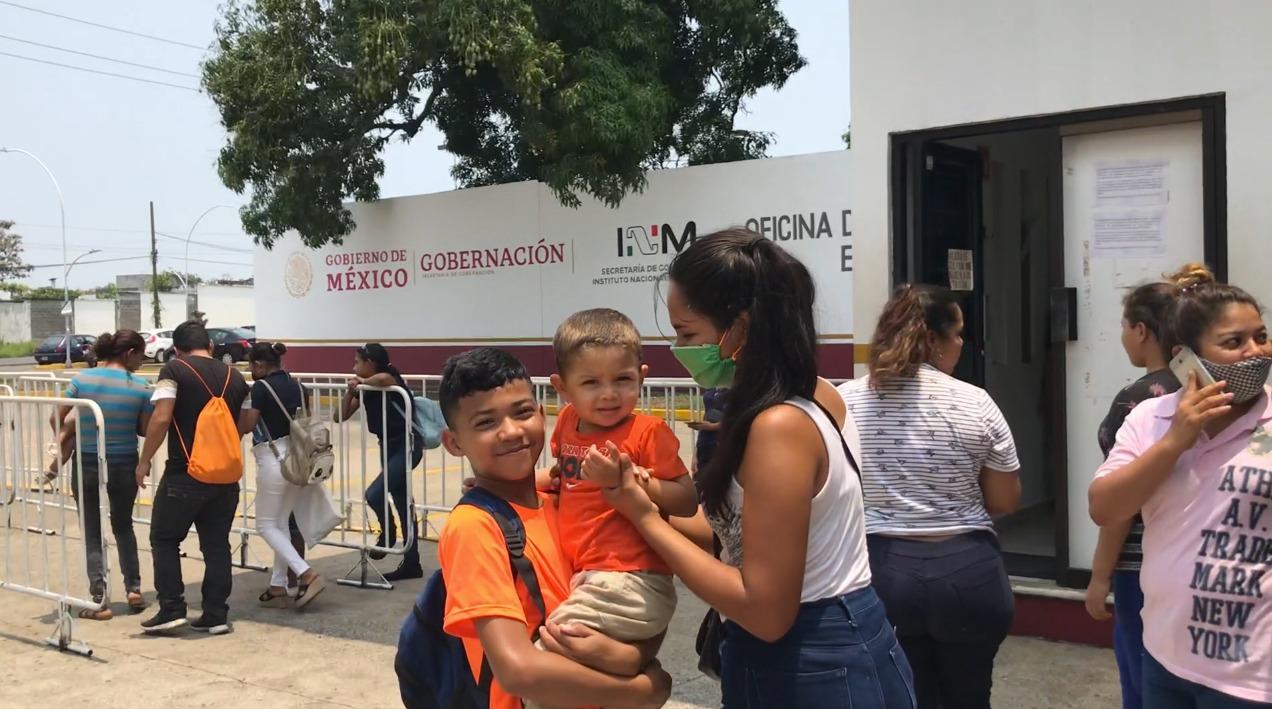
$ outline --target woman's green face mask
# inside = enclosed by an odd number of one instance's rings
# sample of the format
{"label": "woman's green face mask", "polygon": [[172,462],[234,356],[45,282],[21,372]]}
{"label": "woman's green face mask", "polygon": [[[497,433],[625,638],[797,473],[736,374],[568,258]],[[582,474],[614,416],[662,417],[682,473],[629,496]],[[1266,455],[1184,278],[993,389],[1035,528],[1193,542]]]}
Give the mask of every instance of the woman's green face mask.
{"label": "woman's green face mask", "polygon": [[699,386],[710,389],[727,387],[732,384],[736,371],[735,356],[723,357],[720,343],[699,345],[673,346],[670,351]]}

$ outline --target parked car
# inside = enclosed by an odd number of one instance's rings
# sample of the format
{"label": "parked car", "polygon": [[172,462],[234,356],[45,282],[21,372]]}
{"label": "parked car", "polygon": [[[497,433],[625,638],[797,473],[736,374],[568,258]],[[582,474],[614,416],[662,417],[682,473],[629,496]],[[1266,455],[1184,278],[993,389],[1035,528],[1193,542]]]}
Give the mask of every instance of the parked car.
{"label": "parked car", "polygon": [[[57,364],[66,362],[66,335],[54,335],[46,338],[37,345],[34,354],[35,361],[39,364]],[[71,362],[85,362],[91,367],[98,363],[93,348],[97,337],[87,335],[71,335]]]}
{"label": "parked car", "polygon": [[208,332],[213,344],[213,356],[219,358],[227,364],[246,360],[248,354],[257,339],[254,331],[238,328],[209,328]]}
{"label": "parked car", "polygon": [[146,357],[160,363],[166,361],[168,354],[172,349],[172,330],[161,330],[159,331],[143,331],[139,333],[146,343],[145,352]]}
{"label": "parked car", "polygon": [[[256,336],[255,332],[241,328],[206,328],[213,347],[212,354],[227,364],[231,364],[245,360],[249,351],[256,341]],[[175,353],[175,349],[170,346],[164,353],[165,359],[172,357]]]}

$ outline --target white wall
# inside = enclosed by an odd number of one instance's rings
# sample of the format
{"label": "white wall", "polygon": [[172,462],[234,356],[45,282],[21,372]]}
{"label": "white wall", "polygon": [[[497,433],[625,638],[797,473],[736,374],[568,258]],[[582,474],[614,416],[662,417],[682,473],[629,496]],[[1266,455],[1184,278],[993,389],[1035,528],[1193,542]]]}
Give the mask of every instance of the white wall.
{"label": "white wall", "polygon": [[[665,342],[671,327],[657,319],[655,280],[677,251],[664,251],[664,224],[681,240],[688,222],[694,222],[697,235],[749,222],[805,262],[818,284],[819,328],[825,341],[852,342],[852,271],[844,269],[844,254],[852,254],[849,151],[651,172],[645,192],[628,196],[617,210],[588,199],[577,209],[563,207],[541,183],[530,182],[393,199],[352,206],[358,229],[340,245],[311,252],[290,236],[270,251],[258,249],[255,261],[259,335],[292,343],[335,344],[373,340],[412,344],[547,343],[565,315],[588,307],[615,307],[632,317],[644,337]],[[471,253],[512,249],[516,259],[535,254],[532,263],[472,264]],[[801,217],[815,228],[791,237]]]}
{"label": "white wall", "polygon": [[[161,321],[164,329],[171,329],[187,319],[187,296],[183,293],[160,293]],[[153,296],[149,293],[143,293],[141,304],[141,325],[140,330],[151,330],[158,329],[154,323],[153,310]]]}
{"label": "white wall", "polygon": [[1178,0],[1121,0],[1102,2],[1053,2],[1049,0],[980,0],[958,3],[853,0],[850,6],[851,83],[855,213],[858,233],[855,307],[858,341],[865,341],[889,290],[889,133],[1221,92],[1226,93],[1229,279],[1250,289],[1266,302],[1272,301],[1272,283],[1264,274],[1272,258],[1272,200],[1267,199],[1268,168],[1272,163],[1272,134],[1266,118],[1272,114],[1272,46],[1266,35],[1272,24],[1272,2],[1253,0],[1201,3]]}
{"label": "white wall", "polygon": [[0,342],[24,342],[32,339],[31,328],[31,319],[30,302],[0,302]]}
{"label": "white wall", "polygon": [[198,286],[198,310],[205,313],[210,327],[239,327],[256,324],[256,304],[253,288],[249,286],[220,286],[203,284]]}
{"label": "white wall", "polygon": [[94,297],[82,297],[75,300],[74,305],[74,330],[78,333],[96,336],[106,332],[114,333],[117,329],[116,318],[116,301],[112,299],[104,299],[100,300]]}

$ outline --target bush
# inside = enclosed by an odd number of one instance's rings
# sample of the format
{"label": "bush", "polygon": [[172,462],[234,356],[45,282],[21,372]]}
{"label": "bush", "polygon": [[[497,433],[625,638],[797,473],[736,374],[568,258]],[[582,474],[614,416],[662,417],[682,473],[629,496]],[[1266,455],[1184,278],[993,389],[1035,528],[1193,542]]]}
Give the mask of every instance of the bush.
{"label": "bush", "polygon": [[37,343],[34,341],[27,341],[23,342],[0,342],[0,358],[14,358],[31,356],[34,352]]}

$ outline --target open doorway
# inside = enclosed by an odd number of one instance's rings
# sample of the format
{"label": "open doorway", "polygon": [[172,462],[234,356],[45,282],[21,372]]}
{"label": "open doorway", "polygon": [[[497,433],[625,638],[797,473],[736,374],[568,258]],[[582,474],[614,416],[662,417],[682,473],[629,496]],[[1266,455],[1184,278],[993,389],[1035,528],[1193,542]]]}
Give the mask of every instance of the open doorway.
{"label": "open doorway", "polygon": [[[1120,298],[1125,289],[1155,277],[1187,260],[1206,260],[1222,278],[1224,205],[1216,193],[1223,185],[1222,96],[1218,96],[921,131],[893,136],[893,280],[944,284],[959,293],[966,316],[965,349],[955,375],[988,390],[1010,424],[1021,461],[1022,500],[1019,511],[995,522],[1010,574],[1081,586],[1087,582],[1096,532],[1086,515],[1085,488],[1099,461],[1094,432],[1118,387],[1135,377],[1119,346]],[[1101,165],[1146,162],[1170,163],[1169,211],[1172,228],[1158,248],[1135,254],[1093,250],[1093,215],[1097,211],[1095,174]]]}
{"label": "open doorway", "polygon": [[1056,443],[1048,438],[1064,413],[1047,394],[1055,366],[1049,369],[1046,325],[1049,290],[1059,284],[1049,282],[1048,261],[1061,260],[1059,206],[1056,196],[1060,178],[1059,130],[1053,127],[931,141],[925,145],[922,164],[923,225],[920,246],[920,276],[923,281],[950,286],[959,294],[965,317],[965,349],[954,375],[988,390],[1011,425],[1021,463],[1022,500],[1019,511],[997,522],[1000,540],[1013,574],[1040,577],[1053,576],[1056,553],[1056,471],[1046,452]]}

